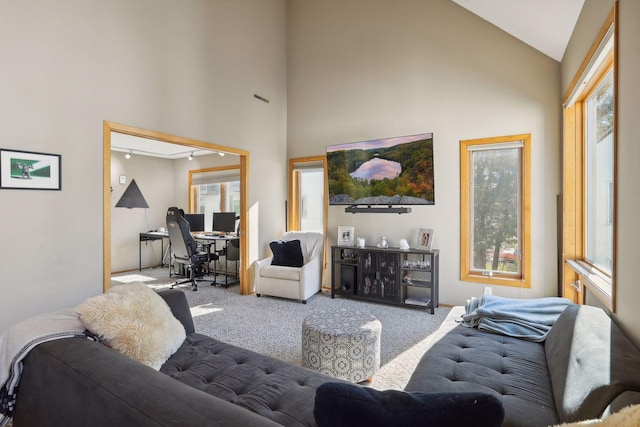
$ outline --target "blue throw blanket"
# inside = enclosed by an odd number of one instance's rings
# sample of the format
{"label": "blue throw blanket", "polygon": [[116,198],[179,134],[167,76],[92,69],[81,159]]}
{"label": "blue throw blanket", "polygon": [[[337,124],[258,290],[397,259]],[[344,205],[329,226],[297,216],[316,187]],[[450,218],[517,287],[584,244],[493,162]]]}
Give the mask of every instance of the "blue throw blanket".
{"label": "blue throw blanket", "polygon": [[505,298],[486,294],[483,298],[474,298],[470,300],[466,308],[466,313],[462,317],[462,325],[469,327],[476,327],[480,330],[505,335],[536,342],[542,342],[558,317],[567,306],[574,304],[570,299],[556,297],[550,297],[534,299],[519,299]]}

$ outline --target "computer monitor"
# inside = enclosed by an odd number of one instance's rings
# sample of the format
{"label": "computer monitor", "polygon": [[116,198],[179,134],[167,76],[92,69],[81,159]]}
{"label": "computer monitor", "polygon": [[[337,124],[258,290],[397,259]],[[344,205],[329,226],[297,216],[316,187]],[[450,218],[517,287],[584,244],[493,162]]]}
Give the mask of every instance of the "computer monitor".
{"label": "computer monitor", "polygon": [[231,233],[236,231],[235,225],[236,221],[236,212],[213,212],[213,222],[212,231],[216,232]]}
{"label": "computer monitor", "polygon": [[184,214],[184,218],[189,222],[190,227],[190,231],[195,232],[203,232],[205,229],[205,214]]}

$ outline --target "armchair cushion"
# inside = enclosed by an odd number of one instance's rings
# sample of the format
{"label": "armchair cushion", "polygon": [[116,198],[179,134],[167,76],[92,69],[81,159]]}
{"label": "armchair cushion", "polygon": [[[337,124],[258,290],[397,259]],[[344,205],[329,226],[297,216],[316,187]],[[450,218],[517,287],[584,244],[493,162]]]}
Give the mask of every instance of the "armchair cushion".
{"label": "armchair cushion", "polygon": [[274,265],[292,267],[301,267],[304,265],[304,261],[301,247],[300,240],[296,239],[294,240],[285,240],[273,241],[270,243],[270,247],[273,253],[273,259],[271,264]]}
{"label": "armchair cushion", "polygon": [[290,267],[284,266],[272,265],[267,268],[261,269],[261,276],[266,278],[270,278],[293,281],[299,281],[301,278],[301,272],[302,268],[296,267]]}

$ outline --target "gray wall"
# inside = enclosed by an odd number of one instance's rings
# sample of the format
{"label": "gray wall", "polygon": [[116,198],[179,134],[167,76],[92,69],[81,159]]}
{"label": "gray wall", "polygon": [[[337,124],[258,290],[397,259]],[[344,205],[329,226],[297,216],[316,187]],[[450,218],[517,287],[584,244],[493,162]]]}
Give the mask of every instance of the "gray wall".
{"label": "gray wall", "polygon": [[640,97],[640,85],[637,80],[640,75],[640,51],[637,44],[640,39],[640,27],[638,23],[640,16],[640,2],[633,0],[621,0],[619,22],[619,88],[618,111],[618,187],[617,206],[618,210],[617,247],[617,264],[616,269],[618,318],[624,326],[634,337],[636,342],[640,344],[640,313],[637,304],[640,299],[640,287],[638,283],[638,242],[640,238],[640,221],[638,221],[638,212],[640,208],[640,193],[637,186],[640,181],[640,145],[637,140],[640,133],[640,122],[638,118],[638,101]]}
{"label": "gray wall", "polygon": [[[560,64],[448,0],[414,1],[361,0],[357,1],[325,0],[320,1],[294,1],[289,3],[288,126],[288,151],[290,158],[324,154],[326,145],[427,132],[434,132],[435,174],[435,206],[417,207],[409,215],[375,214],[345,214],[344,207],[329,207],[328,240],[335,245],[338,226],[355,226],[355,235],[375,244],[384,234],[394,247],[402,237],[415,245],[418,228],[435,228],[434,247],[440,249],[440,301],[445,304],[463,304],[468,297],[482,295],[484,285],[460,281],[460,189],[459,140],[525,133],[532,133],[532,289],[493,286],[493,294],[511,297],[540,297],[554,294],[557,289],[556,196],[560,190]],[[325,274],[325,282],[329,282],[330,274]]]}
{"label": "gray wall", "polygon": [[[286,184],[286,4],[284,0],[183,0],[179,2],[164,0],[64,0],[56,1],[0,2],[0,79],[3,83],[0,113],[4,137],[0,147],[62,154],[62,192],[0,190],[0,205],[4,206],[0,228],[3,244],[0,248],[1,287],[0,331],[17,320],[39,313],[74,305],[102,291],[103,120],[110,121],[250,151],[250,203],[254,242],[253,259],[266,252],[268,240],[282,233]],[[283,171],[271,181],[263,179],[265,170]],[[271,100],[269,105],[253,98],[255,92]]]}

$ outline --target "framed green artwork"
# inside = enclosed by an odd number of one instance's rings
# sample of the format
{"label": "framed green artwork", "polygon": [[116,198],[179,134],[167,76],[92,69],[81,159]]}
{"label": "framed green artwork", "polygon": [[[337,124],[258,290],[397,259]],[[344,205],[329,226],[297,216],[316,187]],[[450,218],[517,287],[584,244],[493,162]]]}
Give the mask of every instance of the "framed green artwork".
{"label": "framed green artwork", "polygon": [[4,149],[0,149],[0,189],[24,189],[47,190],[61,190],[61,155],[33,152]]}

